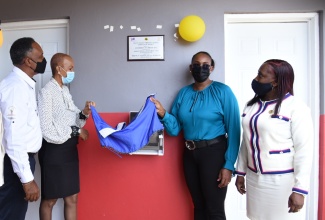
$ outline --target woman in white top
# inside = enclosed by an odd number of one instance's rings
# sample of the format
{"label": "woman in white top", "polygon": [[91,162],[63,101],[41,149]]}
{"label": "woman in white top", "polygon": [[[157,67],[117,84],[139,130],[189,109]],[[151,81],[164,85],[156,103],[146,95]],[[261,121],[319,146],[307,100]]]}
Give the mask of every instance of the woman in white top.
{"label": "woman in white top", "polygon": [[74,77],[74,63],[72,58],[68,54],[57,53],[51,58],[52,79],[39,91],[38,104],[43,140],[42,147],[39,153],[39,159],[41,167],[41,193],[40,216],[40,220],[51,219],[52,209],[58,198],[64,198],[64,213],[65,219],[77,219],[77,196],[80,190],[79,179],[79,165],[77,145],[79,137],[86,141],[88,137],[88,131],[82,128],[85,124],[88,117],[91,112],[90,105],[95,105],[95,102],[87,101],[83,110],[81,111],[75,106],[68,88],[65,84],[70,83]]}
{"label": "woman in white top", "polygon": [[242,194],[247,193],[247,216],[251,219],[269,220],[290,219],[304,219],[302,212],[298,213],[304,204],[304,198],[308,193],[313,151],[313,129],[311,116],[309,108],[301,101],[296,98],[293,94],[294,72],[290,64],[286,61],[273,59],[265,61],[258,71],[258,75],[252,80],[252,88],[256,94],[253,99],[248,102],[244,110],[242,117],[243,135],[236,171],[237,176],[236,183],[237,190]]}

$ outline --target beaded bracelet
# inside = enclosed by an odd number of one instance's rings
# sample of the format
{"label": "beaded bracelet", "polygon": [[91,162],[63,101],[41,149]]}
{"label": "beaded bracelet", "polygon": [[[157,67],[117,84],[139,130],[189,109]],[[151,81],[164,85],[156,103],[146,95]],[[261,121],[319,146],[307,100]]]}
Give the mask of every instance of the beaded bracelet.
{"label": "beaded bracelet", "polygon": [[72,131],[71,136],[72,137],[74,137],[79,136],[79,132],[77,131],[79,131],[79,127],[75,126],[71,126]]}

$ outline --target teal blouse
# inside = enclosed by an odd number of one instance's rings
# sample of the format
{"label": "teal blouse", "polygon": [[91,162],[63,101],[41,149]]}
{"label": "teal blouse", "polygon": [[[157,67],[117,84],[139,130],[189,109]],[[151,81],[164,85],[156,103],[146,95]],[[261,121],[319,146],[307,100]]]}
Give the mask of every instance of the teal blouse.
{"label": "teal blouse", "polygon": [[196,141],[205,140],[210,140],[220,135],[227,134],[228,138],[228,147],[224,157],[226,161],[224,167],[225,168],[233,171],[237,157],[240,143],[240,115],[237,100],[229,86],[219,82],[213,81],[210,85],[203,90],[199,91],[194,90],[192,84],[182,88],[179,92],[172,106],[171,113],[166,112],[165,116],[161,120],[168,134],[172,136],[177,136],[182,129],[186,140],[192,140]]}

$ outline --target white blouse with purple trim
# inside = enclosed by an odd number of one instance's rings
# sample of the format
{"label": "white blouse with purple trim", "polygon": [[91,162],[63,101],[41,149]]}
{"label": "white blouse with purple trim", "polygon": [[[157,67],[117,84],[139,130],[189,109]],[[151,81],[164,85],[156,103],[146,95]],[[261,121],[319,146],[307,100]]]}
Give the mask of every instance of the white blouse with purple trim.
{"label": "white blouse with purple trim", "polygon": [[280,107],[277,115],[273,115],[277,100],[267,101],[257,101],[254,105],[245,107],[242,117],[243,137],[237,163],[236,174],[245,176],[248,168],[255,173],[264,174],[277,174],[294,173],[295,183],[292,190],[301,194],[308,194],[309,185],[313,154],[313,127],[310,109],[301,101],[289,94],[287,94]]}

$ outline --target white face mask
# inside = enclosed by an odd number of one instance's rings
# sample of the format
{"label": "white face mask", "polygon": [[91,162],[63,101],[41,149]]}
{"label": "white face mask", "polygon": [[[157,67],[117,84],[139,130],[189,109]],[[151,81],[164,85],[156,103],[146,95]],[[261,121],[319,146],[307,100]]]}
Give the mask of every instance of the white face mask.
{"label": "white face mask", "polygon": [[75,72],[69,71],[64,70],[64,69],[60,66],[67,74],[67,76],[65,77],[61,76],[62,78],[63,85],[64,84],[68,84],[72,82],[74,78],[75,74]]}

